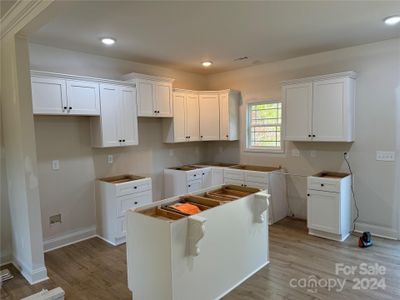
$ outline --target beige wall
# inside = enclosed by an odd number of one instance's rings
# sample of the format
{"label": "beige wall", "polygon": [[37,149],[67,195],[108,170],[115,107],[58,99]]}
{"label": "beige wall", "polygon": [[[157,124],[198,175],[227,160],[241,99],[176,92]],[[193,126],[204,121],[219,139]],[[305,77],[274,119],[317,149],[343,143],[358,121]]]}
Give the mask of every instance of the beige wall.
{"label": "beige wall", "polygon": [[[267,165],[283,165],[290,172],[298,174],[309,175],[321,170],[346,170],[343,158],[343,152],[350,151],[350,160],[355,176],[355,191],[360,210],[360,229],[366,229],[386,235],[393,236],[397,234],[397,218],[400,195],[395,190],[400,184],[400,177],[395,172],[396,164],[392,162],[379,162],[374,159],[376,150],[397,151],[397,162],[400,158],[399,153],[400,128],[395,124],[400,120],[399,103],[400,99],[396,98],[395,92],[400,86],[400,40],[389,40],[383,42],[336,50],[232,71],[209,76],[208,87],[212,89],[233,88],[241,91],[245,103],[253,99],[281,99],[281,81],[310,76],[353,70],[358,73],[356,92],[356,143],[328,143],[286,142],[285,154],[253,153],[245,151],[245,117],[246,105],[241,105],[241,143],[234,144],[216,143],[208,147],[208,157],[218,160],[234,161],[239,160],[243,163]],[[288,193],[292,210],[295,215],[302,218],[306,218],[306,179],[301,177],[288,176]],[[292,156],[292,149],[300,150],[300,157]],[[316,157],[311,157],[314,151]]]}
{"label": "beige wall", "polygon": [[[8,202],[7,183],[6,175],[5,158],[5,153],[2,127],[0,122],[0,179],[0,189],[1,187],[0,196],[0,264],[8,262],[11,260],[12,249],[11,244],[11,233],[10,214]],[[1,119],[1,113],[0,115],[0,121]]]}
{"label": "beige wall", "polygon": [[[35,132],[36,132],[42,217],[42,224],[45,242],[54,241],[61,237],[70,236],[80,237],[83,233],[89,233],[95,227],[94,178],[130,173],[152,177],[154,200],[161,199],[163,194],[163,169],[172,166],[197,162],[203,160],[204,144],[198,143],[168,145],[162,143],[162,120],[154,118],[139,118],[139,145],[130,147],[99,149],[93,149],[90,144],[90,126],[89,117],[39,116],[35,116]],[[204,76],[100,56],[30,44],[30,56],[32,69],[117,79],[122,75],[131,72],[141,72],[147,74],[165,76],[176,78],[174,86],[183,88],[202,89],[206,87],[206,80]],[[49,216],[61,212],[63,220],[61,224],[49,226]],[[54,172],[51,168],[51,161],[56,159],[60,160],[60,170]],[[106,157],[110,154],[114,156],[114,164],[108,164]]]}

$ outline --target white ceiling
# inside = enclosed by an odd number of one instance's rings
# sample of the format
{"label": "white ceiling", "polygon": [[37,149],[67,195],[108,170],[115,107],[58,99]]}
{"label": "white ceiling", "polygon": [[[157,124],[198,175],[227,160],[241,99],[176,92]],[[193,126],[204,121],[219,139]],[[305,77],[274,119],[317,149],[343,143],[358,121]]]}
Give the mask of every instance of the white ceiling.
{"label": "white ceiling", "polygon": [[[260,63],[268,62],[392,38],[400,37],[400,25],[389,27],[383,24],[382,19],[389,15],[400,14],[400,1],[321,1],[311,1],[220,2],[191,1],[181,2],[163,1],[159,2],[115,1],[77,1],[70,10],[57,17],[30,37],[32,42],[62,48],[109,56],[200,73],[215,73]],[[112,47],[104,47],[99,41],[99,37],[110,36],[117,38],[117,44]],[[214,61],[214,66],[207,70],[200,66],[200,62],[208,59]],[[237,62],[232,60],[248,55],[248,60]]]}

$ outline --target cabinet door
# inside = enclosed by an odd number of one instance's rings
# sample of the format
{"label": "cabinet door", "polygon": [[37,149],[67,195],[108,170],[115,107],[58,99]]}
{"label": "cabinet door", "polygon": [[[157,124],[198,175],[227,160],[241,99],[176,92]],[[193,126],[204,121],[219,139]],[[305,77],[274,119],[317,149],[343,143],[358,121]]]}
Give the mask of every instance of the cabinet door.
{"label": "cabinet door", "polygon": [[337,234],[341,234],[340,227],[340,194],[338,193],[325,192],[310,190],[308,190],[307,213],[307,220],[308,228],[314,229]]}
{"label": "cabinet door", "polygon": [[172,102],[172,85],[168,83],[155,83],[155,110],[157,111],[156,116],[159,117],[173,117]]}
{"label": "cabinet door", "polygon": [[220,124],[219,117],[219,99],[218,94],[205,94],[199,96],[200,120],[200,138],[205,141],[210,140],[219,140],[219,128]]}
{"label": "cabinet door", "polygon": [[188,193],[192,193],[202,189],[202,184],[203,186],[202,179],[200,178],[196,180],[189,181],[187,187],[187,191]]}
{"label": "cabinet door", "polygon": [[292,141],[307,141],[311,140],[312,136],[312,83],[305,83],[299,84],[288,85],[283,87],[283,93],[285,101],[285,114],[284,119],[286,120],[285,133],[285,139]]}
{"label": "cabinet door", "polygon": [[120,142],[118,141],[122,138],[119,135],[119,118],[120,92],[117,86],[104,84],[100,84],[100,89],[101,117],[100,127],[102,144],[103,147],[113,147],[120,146]]}
{"label": "cabinet door", "polygon": [[313,91],[313,129],[314,141],[344,141],[345,139],[345,85],[345,79],[333,79],[329,80],[323,80],[314,82]]}
{"label": "cabinet door", "polygon": [[[200,140],[199,117],[199,100],[198,95],[192,94],[187,94],[186,99],[185,116],[185,128],[186,130],[185,135],[188,136],[190,141],[198,141]],[[176,116],[175,114],[174,117]]]}
{"label": "cabinet door", "polygon": [[67,102],[68,110],[69,114],[74,115],[99,115],[100,113],[99,88],[99,84],[94,82],[67,80]]}
{"label": "cabinet door", "polygon": [[155,105],[154,101],[155,97],[154,92],[154,85],[151,81],[141,80],[137,82],[137,100],[138,116],[155,116]]}
{"label": "cabinet door", "polygon": [[138,128],[137,117],[136,94],[136,89],[131,87],[121,87],[120,92],[120,128],[122,143],[124,146],[133,145],[138,145]]}
{"label": "cabinet door", "polygon": [[202,188],[212,187],[212,175],[211,168],[205,168],[200,171],[202,171],[201,176],[202,174]]}
{"label": "cabinet door", "polygon": [[224,93],[219,95],[220,123],[220,140],[229,140],[230,125],[229,110],[229,95],[228,93]]}
{"label": "cabinet door", "polygon": [[173,107],[174,113],[173,124],[174,132],[173,134],[174,138],[174,142],[183,142],[187,141],[187,134],[185,130],[185,104],[186,98],[185,94],[181,93],[175,93],[173,99],[174,97],[174,103]]}
{"label": "cabinet door", "polygon": [[33,114],[63,114],[67,112],[66,84],[65,80],[61,79],[57,79],[41,77],[31,77],[32,92],[32,96]]}

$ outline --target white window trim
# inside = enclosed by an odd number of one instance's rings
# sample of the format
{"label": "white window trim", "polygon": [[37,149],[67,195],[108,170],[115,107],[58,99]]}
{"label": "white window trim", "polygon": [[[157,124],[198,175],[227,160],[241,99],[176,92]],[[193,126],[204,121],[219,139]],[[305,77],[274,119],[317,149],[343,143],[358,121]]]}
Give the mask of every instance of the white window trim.
{"label": "white window trim", "polygon": [[[246,133],[245,140],[245,147],[244,151],[246,152],[267,153],[273,153],[280,154],[285,153],[284,127],[284,104],[282,100],[278,99],[259,99],[255,100],[249,101],[246,104],[246,122],[245,127],[246,125],[245,135]],[[250,122],[249,113],[249,107],[250,105],[266,103],[277,103],[277,102],[281,103],[282,114],[281,116],[282,120],[281,127],[281,145],[280,149],[269,148],[265,147],[255,147],[249,146],[250,131],[249,120]]]}

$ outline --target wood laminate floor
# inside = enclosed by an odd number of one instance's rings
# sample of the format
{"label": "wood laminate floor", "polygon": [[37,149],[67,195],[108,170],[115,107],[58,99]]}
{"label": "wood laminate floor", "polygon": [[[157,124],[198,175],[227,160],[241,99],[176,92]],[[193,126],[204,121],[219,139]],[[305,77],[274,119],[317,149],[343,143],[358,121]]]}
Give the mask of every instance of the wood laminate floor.
{"label": "wood laminate floor", "polygon": [[[270,227],[270,265],[261,270],[222,299],[227,300],[304,299],[347,299],[351,300],[388,299],[400,299],[400,242],[382,239],[374,238],[374,246],[367,249],[361,249],[357,247],[357,240],[356,236],[350,236],[344,244],[307,235],[306,225],[303,221],[288,218]],[[25,280],[12,266],[5,266],[11,269],[15,276],[13,280],[4,283],[1,291],[0,298],[5,300],[18,299],[39,291],[44,288],[51,289],[60,286],[66,291],[66,300],[75,299],[131,299],[131,294],[127,287],[125,244],[114,248],[96,237],[79,243],[46,253],[45,258],[50,280],[31,286]],[[378,264],[386,269],[384,276],[335,275],[335,263],[342,263],[346,265],[358,267],[362,262],[371,266]],[[376,289],[360,290],[354,289],[354,277],[366,278],[362,283],[364,287],[373,284],[374,278],[385,278],[386,289]],[[291,287],[290,282],[302,285],[311,275],[315,280],[319,280],[322,287],[312,288]],[[339,292],[323,287],[327,279],[333,281],[338,279],[342,282],[346,279],[343,290]]]}

